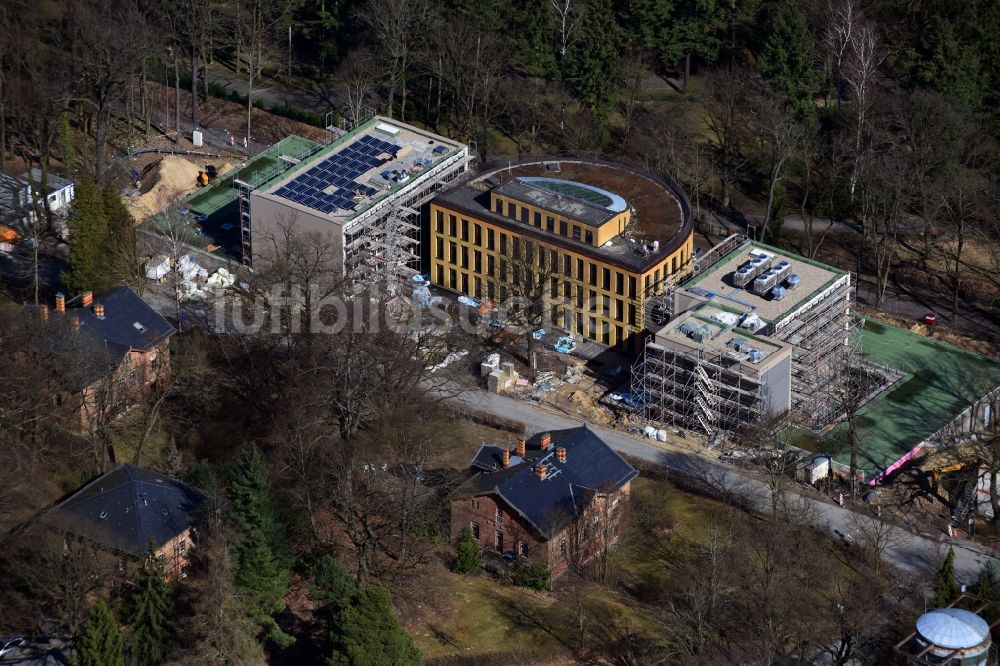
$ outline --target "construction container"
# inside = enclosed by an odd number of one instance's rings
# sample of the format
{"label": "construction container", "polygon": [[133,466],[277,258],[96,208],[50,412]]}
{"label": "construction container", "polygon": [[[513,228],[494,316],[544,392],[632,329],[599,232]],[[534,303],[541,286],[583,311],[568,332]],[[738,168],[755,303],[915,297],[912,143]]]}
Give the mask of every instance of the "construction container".
{"label": "construction container", "polygon": [[804,466],[804,471],[805,479],[809,484],[813,484],[817,481],[828,477],[830,469],[829,459],[825,457],[816,457]]}

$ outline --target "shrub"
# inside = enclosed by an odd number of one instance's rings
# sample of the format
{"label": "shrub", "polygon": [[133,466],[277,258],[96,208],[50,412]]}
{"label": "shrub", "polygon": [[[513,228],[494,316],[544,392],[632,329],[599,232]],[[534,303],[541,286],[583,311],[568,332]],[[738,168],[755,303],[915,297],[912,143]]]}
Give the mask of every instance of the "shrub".
{"label": "shrub", "polygon": [[478,570],[480,566],[479,549],[477,542],[472,537],[471,530],[467,529],[464,533],[458,544],[454,567],[454,571],[461,574],[469,574]]}
{"label": "shrub", "polygon": [[551,574],[548,568],[541,564],[537,564],[529,567],[520,569],[514,576],[514,584],[538,590],[547,590],[551,588]]}

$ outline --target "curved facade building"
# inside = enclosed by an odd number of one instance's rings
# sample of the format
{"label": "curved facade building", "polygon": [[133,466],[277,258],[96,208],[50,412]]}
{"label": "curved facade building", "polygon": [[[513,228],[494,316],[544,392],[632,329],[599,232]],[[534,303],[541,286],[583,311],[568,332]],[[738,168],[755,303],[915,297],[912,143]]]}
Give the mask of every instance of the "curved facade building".
{"label": "curved facade building", "polygon": [[617,163],[583,159],[532,159],[516,162],[495,163],[436,197],[430,204],[429,244],[424,252],[433,284],[498,305],[515,300],[534,308],[553,324],[585,338],[633,352],[641,349],[645,301],[686,276],[693,253],[693,220],[687,198],[678,186],[637,169]]}

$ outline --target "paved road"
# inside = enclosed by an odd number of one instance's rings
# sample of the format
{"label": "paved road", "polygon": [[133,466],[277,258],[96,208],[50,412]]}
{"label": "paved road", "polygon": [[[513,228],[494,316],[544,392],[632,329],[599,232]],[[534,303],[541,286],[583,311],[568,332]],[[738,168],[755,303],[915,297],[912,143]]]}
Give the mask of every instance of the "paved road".
{"label": "paved road", "polygon": [[[764,483],[731,466],[706,456],[675,446],[651,443],[615,430],[589,424],[611,446],[619,452],[661,465],[669,469],[698,479],[723,493],[746,498],[761,512],[770,511],[769,489]],[[885,558],[903,570],[916,574],[925,574],[936,570],[949,542],[954,547],[956,576],[961,583],[973,583],[986,559],[994,559],[995,566],[1000,566],[1000,561],[983,546],[958,539],[947,539],[944,534],[938,539],[898,529],[898,543],[887,551]],[[464,392],[453,399],[467,406],[506,418],[522,421],[533,431],[574,427],[582,424],[583,420],[555,414],[535,405],[503,396],[476,390]],[[851,533],[853,512],[819,499],[803,497],[815,525],[830,532]]]}

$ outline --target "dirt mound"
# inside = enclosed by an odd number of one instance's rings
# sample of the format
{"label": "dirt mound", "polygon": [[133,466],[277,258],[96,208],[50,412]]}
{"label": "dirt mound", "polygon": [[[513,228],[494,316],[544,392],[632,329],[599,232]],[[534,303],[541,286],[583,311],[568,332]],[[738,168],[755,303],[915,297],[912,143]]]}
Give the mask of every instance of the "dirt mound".
{"label": "dirt mound", "polygon": [[[149,177],[155,177],[156,181],[145,193],[126,201],[130,211],[136,222],[141,222],[161,212],[178,200],[197,189],[197,176],[203,168],[205,158],[195,158],[191,159],[174,155],[167,155],[161,159],[154,173],[150,172]],[[225,173],[233,167],[225,163],[218,166],[219,176]]]}

